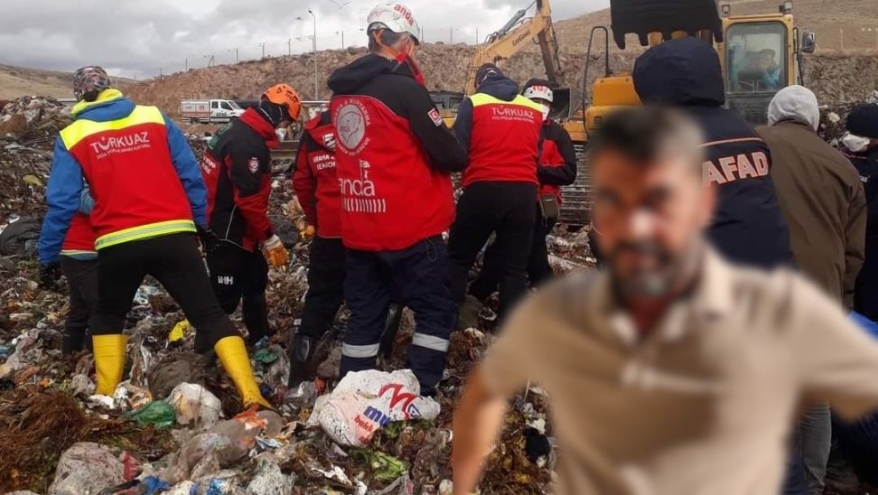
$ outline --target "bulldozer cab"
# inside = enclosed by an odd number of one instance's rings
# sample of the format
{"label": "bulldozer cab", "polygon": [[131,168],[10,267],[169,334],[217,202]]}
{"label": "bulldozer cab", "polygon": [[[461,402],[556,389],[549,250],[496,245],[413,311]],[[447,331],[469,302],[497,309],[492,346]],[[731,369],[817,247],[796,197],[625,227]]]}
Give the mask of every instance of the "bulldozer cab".
{"label": "bulldozer cab", "polygon": [[726,38],[716,46],[722,62],[726,88],[726,106],[742,116],[747,120],[756,125],[766,123],[768,106],[772,98],[779,90],[791,85],[804,84],[804,76],[802,68],[802,54],[813,52],[814,34],[806,32],[800,44],[792,13],[792,2],[788,1],[781,4],[777,13],[737,16],[733,14],[729,5],[722,5],[722,22]]}

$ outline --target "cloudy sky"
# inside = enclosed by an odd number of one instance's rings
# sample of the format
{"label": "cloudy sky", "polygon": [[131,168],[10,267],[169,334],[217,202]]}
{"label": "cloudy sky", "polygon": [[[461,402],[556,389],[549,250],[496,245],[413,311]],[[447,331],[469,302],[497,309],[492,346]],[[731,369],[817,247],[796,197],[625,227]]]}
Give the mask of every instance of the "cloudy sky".
{"label": "cloudy sky", "polygon": [[[235,62],[236,53],[241,60],[259,58],[264,47],[266,55],[276,56],[310,50],[313,21],[309,9],[316,15],[318,49],[342,48],[342,32],[346,46],[365,44],[365,16],[379,0],[14,0],[0,0],[0,64],[69,71],[87,64],[101,64],[115,75],[141,78],[183,70],[187,63],[190,68],[205,66],[212,56],[217,63]],[[477,30],[480,38],[502,26],[515,10],[526,7],[528,0],[518,3],[507,0],[403,0],[413,11],[425,33],[426,40],[475,43]],[[609,0],[555,0],[553,4],[554,18],[560,20],[609,6]]]}

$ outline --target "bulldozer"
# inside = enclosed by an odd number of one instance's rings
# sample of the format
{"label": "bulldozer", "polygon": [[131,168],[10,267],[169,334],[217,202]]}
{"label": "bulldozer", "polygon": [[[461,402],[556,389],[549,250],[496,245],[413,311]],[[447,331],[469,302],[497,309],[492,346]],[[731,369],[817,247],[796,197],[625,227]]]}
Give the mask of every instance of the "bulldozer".
{"label": "bulldozer", "polygon": [[[779,5],[778,12],[754,15],[733,15],[731,5],[721,5],[715,0],[610,0],[612,27],[597,26],[591,29],[583,77],[583,103],[562,123],[574,142],[579,162],[579,173],[575,184],[562,189],[564,201],[560,220],[572,225],[586,225],[590,219],[590,198],[588,169],[585,157],[589,133],[599,127],[606,116],[621,107],[641,105],[631,75],[626,72],[613,74],[610,63],[610,37],[621,51],[627,49],[627,34],[635,34],[641,47],[652,47],[666,40],[690,36],[704,40],[715,48],[721,61],[726,87],[726,106],[756,125],[765,123],[769,103],[778,90],[790,85],[804,84],[803,55],[815,52],[816,40],[814,33],[804,32],[801,37],[794,23],[792,0]],[[597,79],[588,92],[587,83],[592,66],[595,40],[603,34],[603,76]]]}
{"label": "bulldozer", "polygon": [[[466,95],[473,95],[476,91],[476,74],[479,67],[486,63],[494,63],[502,66],[503,62],[527,48],[533,41],[539,45],[547,79],[553,87],[555,102],[552,109],[552,116],[557,120],[566,119],[569,113],[570,103],[570,90],[565,86],[564,75],[560,61],[560,53],[551,16],[551,6],[549,0],[536,0],[528,7],[517,11],[503,27],[487,36],[484,43],[478,46],[467,67],[467,76],[463,93],[439,92],[430,93],[446,124],[453,125],[457,107]],[[528,18],[528,11],[535,6],[534,14]]]}

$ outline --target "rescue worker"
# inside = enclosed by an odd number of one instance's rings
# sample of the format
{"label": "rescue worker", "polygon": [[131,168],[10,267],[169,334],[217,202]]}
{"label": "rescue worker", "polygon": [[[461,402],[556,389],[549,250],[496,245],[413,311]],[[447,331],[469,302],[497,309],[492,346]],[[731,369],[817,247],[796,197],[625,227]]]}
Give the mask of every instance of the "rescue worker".
{"label": "rescue worker", "polygon": [[[792,247],[796,261],[802,272],[848,311],[852,309],[855,282],[865,258],[866,204],[864,191],[856,170],[845,157],[821,138],[817,133],[820,117],[818,99],[809,89],[795,85],[779,90],[768,107],[768,126],[756,129],[771,150],[774,166],[771,172],[780,204],[790,229]],[[828,404],[810,404],[799,428],[798,446],[810,495],[822,495],[831,442],[831,418]]]}
{"label": "rescue worker", "polygon": [[[772,160],[770,150],[751,125],[739,116],[724,108],[725,96],[722,71],[717,53],[710,45],[692,37],[664,42],[650,49],[637,59],[633,73],[634,87],[644,104],[658,103],[676,106],[696,120],[705,134],[706,159],[704,163],[705,184],[718,186],[719,194],[718,207],[707,235],[720,252],[732,261],[768,268],[793,262],[788,228],[779,204],[770,172]],[[599,233],[604,226],[594,224]]]}
{"label": "rescue worker", "polygon": [[270,149],[280,146],[276,129],[298,120],[301,109],[300,99],[294,89],[284,83],[269,88],[262,96],[258,107],[249,108],[214,135],[208,144],[202,160],[202,175],[208,191],[208,224],[212,232],[216,233],[218,242],[208,250],[206,258],[214,291],[225,313],[232,314],[242,300],[242,316],[248,332],[248,340],[251,345],[272,333],[269,323],[265,292],[268,282],[268,265],[278,268],[286,266],[289,260],[288,252],[274,230],[267,214],[272,182]]}
{"label": "rescue worker", "polygon": [[854,304],[854,310],[873,321],[878,321],[878,104],[863,104],[856,107],[848,116],[846,123],[847,134],[842,138],[843,151],[857,170],[864,188],[867,206],[867,220],[865,250],[865,261],[856,282]]}
{"label": "rescue worker", "polygon": [[308,369],[317,342],[330,327],[344,299],[345,263],[345,248],[342,241],[341,210],[341,192],[336,171],[336,146],[335,129],[327,110],[305,124],[295,164],[293,187],[308,224],[303,237],[313,237],[309,251],[308,286],[300,325],[290,348],[290,370],[289,385],[292,389],[309,377]]}
{"label": "rescue worker", "polygon": [[442,375],[455,311],[448,284],[448,255],[441,234],[448,229],[454,217],[451,172],[463,170],[467,156],[444,123],[425,86],[423,76],[412,56],[418,45],[418,25],[410,10],[400,3],[379,4],[368,16],[369,54],[334,72],[327,83],[334,93],[330,106],[331,118],[336,127],[337,143],[336,157],[341,196],[342,239],[346,249],[345,299],[351,314],[344,340],[341,373],[375,368],[391,293],[415,313],[416,329],[406,363],[418,378],[423,395],[432,395]]}
{"label": "rescue worker", "polygon": [[460,103],[454,129],[462,146],[468,150],[469,163],[462,176],[463,193],[458,200],[457,215],[449,235],[452,293],[456,302],[461,305],[457,327],[461,329],[474,323],[472,317],[478,301],[474,296],[466,300],[468,273],[478,254],[492,234],[496,233],[494,252],[499,272],[499,317],[503,317],[517,300],[527,292],[527,265],[532,246],[536,216],[534,201],[538,192],[538,162],[544,109],[542,105],[519,94],[517,84],[507,77],[494,64],[484,64],[477,72],[477,92]]}
{"label": "rescue worker", "polygon": [[91,66],[77,70],[74,76],[74,94],[78,102],[73,109],[74,122],[64,129],[56,142],[52,170],[47,189],[48,210],[44,220],[39,246],[41,264],[47,266],[58,261],[64,239],[80,206],[80,196],[86,181],[95,202],[90,219],[96,234],[95,246],[100,266],[98,277],[98,302],[90,324],[96,370],[97,394],[112,395],[124,372],[127,342],[123,327],[135,293],[145,277],[151,275],[162,284],[197,329],[196,350],[203,353],[213,349],[235,384],[245,405],[270,406],[261,395],[253,375],[244,342],[217,301],[198,250],[195,232],[206,229],[206,189],[195,157],[179,128],[156,108],[136,105],[111,86],[110,80],[103,68]]}
{"label": "rescue worker", "polygon": [[48,262],[40,268],[40,283],[43,288],[56,288],[58,278],[62,272],[66,279],[68,288],[68,303],[69,309],[65,324],[61,350],[64,357],[80,351],[85,347],[91,350],[91,341],[86,339],[89,321],[98,299],[98,262],[95,247],[96,235],[88,217],[93,207],[93,201],[86,186],[82,191],[80,208],[71,221],[70,227],[63,242],[59,263]]}
{"label": "rescue worker", "polygon": [[[544,122],[542,129],[542,147],[537,172],[540,185],[537,202],[532,245],[527,265],[527,274],[530,285],[534,288],[554,275],[549,263],[546,239],[556,223],[559,209],[562,203],[561,186],[572,184],[576,180],[577,166],[575,151],[570,135],[563,127],[549,117],[554,97],[549,81],[537,79],[532,79],[525,84],[522,95],[541,105]],[[488,246],[484,258],[484,265],[477,279],[470,284],[469,293],[459,311],[460,326],[471,327],[478,325],[478,315],[484,303],[496,289],[502,274],[502,268],[498,262],[497,243]]]}

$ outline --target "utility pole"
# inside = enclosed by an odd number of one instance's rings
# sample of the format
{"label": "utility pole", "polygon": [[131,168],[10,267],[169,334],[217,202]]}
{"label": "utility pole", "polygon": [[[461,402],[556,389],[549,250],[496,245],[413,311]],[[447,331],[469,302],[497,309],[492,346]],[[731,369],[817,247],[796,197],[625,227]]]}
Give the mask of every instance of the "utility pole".
{"label": "utility pole", "polygon": [[262,43],[258,43],[254,46],[260,47],[262,50],[262,59],[266,58],[265,57],[265,47],[266,43],[264,42],[260,42]]}
{"label": "utility pole", "polygon": [[453,34],[454,28],[452,27],[453,28],[449,28],[450,36],[450,44],[453,44]]}
{"label": "utility pole", "polygon": [[479,29],[480,28],[476,27],[476,45],[480,44]]}
{"label": "utility pole", "polygon": [[343,51],[345,48],[344,36],[344,32],[343,30],[341,31],[337,31],[336,34],[341,36],[341,47]]}
{"label": "utility pole", "polygon": [[319,92],[318,69],[317,39],[317,25],[316,16],[313,11],[309,9],[308,12],[313,18],[313,38],[314,70],[314,88],[315,100],[319,100]]}
{"label": "utility pole", "polygon": [[840,51],[844,52],[844,32],[843,28],[840,28]]}
{"label": "utility pole", "polygon": [[184,72],[188,72],[188,58],[186,58],[184,64]]}
{"label": "utility pole", "polygon": [[291,49],[292,43],[292,38],[288,39],[288,55],[291,56],[292,54],[292,47]]}

